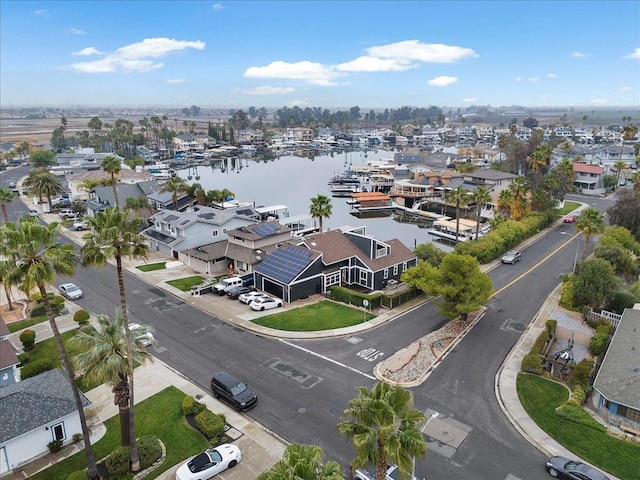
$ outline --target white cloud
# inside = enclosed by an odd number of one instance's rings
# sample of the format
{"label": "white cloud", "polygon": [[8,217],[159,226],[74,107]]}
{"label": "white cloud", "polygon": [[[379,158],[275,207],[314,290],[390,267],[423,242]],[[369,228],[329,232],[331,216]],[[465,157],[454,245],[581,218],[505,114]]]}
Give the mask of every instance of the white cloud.
{"label": "white cloud", "polygon": [[335,80],[345,75],[337,71],[334,67],[323,65],[319,63],[304,61],[293,63],[289,63],[281,61],[275,61],[264,67],[250,67],[245,71],[244,76],[248,78],[270,78],[289,79],[304,80],[310,83],[321,86],[332,86],[337,84]]}
{"label": "white cloud", "polygon": [[73,54],[71,55],[78,56],[83,56],[100,55],[104,53],[100,51],[95,48],[96,47],[90,46],[92,47],[87,47],[79,51],[71,53]]}
{"label": "white cloud", "polygon": [[625,59],[636,59],[640,60],[640,48],[636,48],[632,53],[628,55],[623,57]]}
{"label": "white cloud", "polygon": [[578,58],[576,59],[585,58],[589,55],[579,51],[574,51],[569,55],[573,58]]}
{"label": "white cloud", "polygon": [[515,76],[515,80],[517,83],[521,83],[523,81],[522,77],[518,77],[520,76],[516,77]]}
{"label": "white cloud", "polygon": [[75,28],[71,27],[73,28],[69,28],[67,31],[68,34],[79,35],[85,35],[86,33],[86,32],[80,29]]}
{"label": "white cloud", "polygon": [[48,14],[48,10],[46,9],[39,9],[34,12],[34,14],[40,16],[47,16]]}
{"label": "white cloud", "polygon": [[537,77],[533,76],[535,77],[530,77],[526,80],[531,83],[535,83],[539,82],[539,77]]}
{"label": "white cloud", "polygon": [[264,86],[261,86],[250,89],[236,89],[236,93],[240,93],[250,95],[282,95],[291,93],[295,92],[295,88],[291,87],[284,87]]}
{"label": "white cloud", "polygon": [[361,56],[354,60],[336,65],[336,69],[340,71],[353,72],[376,72],[399,71],[404,71],[418,66],[402,59],[394,59],[390,58],[386,59],[369,56]]}
{"label": "white cloud", "polygon": [[591,100],[591,102],[594,104],[601,105],[605,105],[609,104],[609,100],[605,98],[596,98]]}
{"label": "white cloud", "polygon": [[432,79],[427,82],[429,86],[445,87],[452,84],[457,82],[458,78],[457,77],[445,76],[439,76]]}
{"label": "white cloud", "polygon": [[467,103],[470,103],[475,102],[479,99],[476,97],[467,97],[469,98],[464,98],[460,101]]}
{"label": "white cloud", "polygon": [[173,79],[169,79],[165,80],[165,83],[172,84],[180,84],[187,83],[187,79],[177,78]]}
{"label": "white cloud", "polygon": [[148,60],[166,56],[174,53],[178,53],[190,48],[201,50],[205,49],[205,43],[200,41],[182,41],[166,38],[149,38],[137,43],[130,44],[120,48],[114,52],[106,55],[103,59],[87,62],[75,63],[71,65],[71,69],[86,73],[96,73],[119,72],[127,73],[136,72],[146,72],[162,68],[164,63]]}
{"label": "white cloud", "polygon": [[414,61],[426,63],[452,63],[465,58],[472,57],[478,57],[479,55],[471,49],[462,47],[439,44],[428,44],[422,43],[416,40],[409,40],[380,46],[369,47],[366,51],[369,55],[373,57],[402,60],[410,62]]}
{"label": "white cloud", "polygon": [[620,91],[630,91],[632,90],[630,86],[622,86],[621,88],[620,86]]}
{"label": "white cloud", "polygon": [[213,5],[213,9],[216,10],[220,10],[224,8],[222,4],[220,3],[216,3]]}
{"label": "white cloud", "polygon": [[557,78],[557,74],[553,73],[548,73],[547,75],[546,73],[546,78]]}

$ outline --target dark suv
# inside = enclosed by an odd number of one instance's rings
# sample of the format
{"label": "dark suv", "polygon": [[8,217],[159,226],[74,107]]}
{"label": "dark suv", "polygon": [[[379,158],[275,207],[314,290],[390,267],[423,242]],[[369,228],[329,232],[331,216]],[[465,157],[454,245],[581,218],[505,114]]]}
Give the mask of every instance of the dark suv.
{"label": "dark suv", "polygon": [[218,398],[221,397],[225,399],[233,405],[238,411],[245,411],[255,406],[257,402],[257,396],[253,391],[242,382],[233,376],[225,372],[219,372],[214,374],[211,383],[211,387],[214,397]]}

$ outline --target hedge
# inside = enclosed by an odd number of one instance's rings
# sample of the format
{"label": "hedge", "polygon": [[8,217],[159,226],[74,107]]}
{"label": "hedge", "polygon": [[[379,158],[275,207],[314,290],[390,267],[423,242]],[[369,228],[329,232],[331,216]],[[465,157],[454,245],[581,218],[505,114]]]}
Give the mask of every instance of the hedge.
{"label": "hedge", "polygon": [[525,372],[537,374],[541,374],[543,371],[542,358],[537,354],[527,354],[523,359],[521,363],[521,370]]}
{"label": "hedge", "polygon": [[587,359],[582,359],[578,364],[574,366],[569,376],[567,383],[571,389],[575,388],[576,386],[580,386],[587,390],[590,384],[590,374],[593,369],[594,365],[594,361]]}
{"label": "hedge", "polygon": [[159,439],[154,436],[145,436],[138,439],[136,443],[142,469],[146,469],[155,463],[162,455],[162,448]]}
{"label": "hedge", "polygon": [[45,359],[28,363],[22,367],[20,372],[22,380],[35,376],[46,371],[52,370],[57,367],[55,360],[51,359]]}
{"label": "hedge", "polygon": [[372,294],[357,292],[347,288],[339,286],[331,286],[330,291],[331,299],[340,302],[361,307],[364,307],[363,300],[368,300],[369,304],[366,308],[376,308],[380,306],[380,299],[381,295],[380,293]]}
{"label": "hedge", "polygon": [[90,316],[89,312],[83,309],[82,309],[75,312],[73,319],[76,322],[80,325],[84,325],[88,323]]}
{"label": "hedge", "polygon": [[591,337],[589,344],[589,350],[593,356],[599,356],[605,349],[609,337],[608,333],[597,333]]}
{"label": "hedge", "polygon": [[113,477],[125,476],[130,470],[130,446],[121,446],[115,450],[108,456],[104,462],[110,476]]}
{"label": "hedge", "polygon": [[184,416],[191,415],[196,415],[206,409],[206,405],[196,401],[196,399],[192,396],[185,396],[182,403],[182,408]]}
{"label": "hedge", "polygon": [[213,444],[217,443],[219,436],[223,434],[226,421],[225,415],[217,414],[206,409],[195,416],[195,420],[198,427],[205,437]]}

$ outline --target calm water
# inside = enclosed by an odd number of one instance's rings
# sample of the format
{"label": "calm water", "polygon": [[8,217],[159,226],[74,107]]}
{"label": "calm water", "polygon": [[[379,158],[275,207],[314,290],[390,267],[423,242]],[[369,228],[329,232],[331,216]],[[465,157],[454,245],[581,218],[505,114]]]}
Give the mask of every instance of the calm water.
{"label": "calm water", "polygon": [[[199,182],[205,190],[222,190],[226,188],[234,193],[237,200],[254,202],[256,206],[264,206],[280,204],[286,205],[291,216],[309,214],[311,199],[320,193],[332,198],[332,216],[323,221],[324,228],[336,228],[346,225],[355,226],[366,226],[367,233],[383,241],[397,238],[412,250],[416,244],[432,241],[426,229],[410,224],[401,223],[394,220],[392,216],[379,218],[358,218],[350,214],[351,206],[346,203],[348,198],[332,197],[327,183],[332,176],[349,168],[366,165],[368,160],[392,159],[395,152],[380,150],[376,151],[339,153],[316,156],[312,161],[308,158],[293,156],[285,156],[265,162],[248,159],[236,159],[208,166],[179,170],[178,175],[191,183]],[[196,175],[200,176],[199,180],[194,179]]]}

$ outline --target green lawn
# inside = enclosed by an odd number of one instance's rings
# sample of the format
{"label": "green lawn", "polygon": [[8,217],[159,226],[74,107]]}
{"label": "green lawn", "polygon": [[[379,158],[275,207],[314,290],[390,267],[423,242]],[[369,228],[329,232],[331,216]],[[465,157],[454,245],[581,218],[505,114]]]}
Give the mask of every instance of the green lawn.
{"label": "green lawn", "polygon": [[359,324],[369,320],[375,317],[373,314],[330,301],[326,300],[318,303],[281,312],[253,320],[254,323],[271,328],[288,331],[300,331],[305,332],[341,328]]}
{"label": "green lawn", "polygon": [[568,390],[563,386],[543,378],[532,375],[518,374],[517,389],[519,398],[528,414],[539,426],[559,443],[580,457],[606,471],[622,479],[640,478],[638,474],[638,460],[640,456],[640,443],[627,442],[610,436],[593,428],[575,423],[560,417],[555,413],[555,409],[568,399]]}
{"label": "green lawn", "polygon": [[31,317],[20,321],[14,322],[7,324],[8,329],[12,333],[19,331],[23,329],[49,320],[46,316],[38,316],[36,317]]}
{"label": "green lawn", "polygon": [[183,291],[190,291],[191,287],[200,285],[204,281],[204,277],[197,275],[195,276],[187,277],[179,279],[167,281],[168,284]]}
{"label": "green lawn", "polygon": [[561,216],[563,216],[571,212],[580,207],[581,204],[578,202],[568,201],[564,201],[564,206],[560,211]]}
{"label": "green lawn", "polygon": [[[176,464],[192,456],[205,449],[208,445],[201,435],[189,427],[183,417],[181,404],[185,394],[174,387],[170,387],[135,406],[136,432],[138,436],[152,435],[156,436],[166,445],[167,457],[163,464],[146,478],[153,479]],[[75,455],[57,463],[41,473],[31,477],[32,480],[64,480],[71,472],[80,470],[86,467],[84,452],[80,452]],[[106,421],[107,433],[93,447],[96,459],[102,459],[119,446],[120,435],[119,426],[119,417],[115,416]]]}
{"label": "green lawn", "polygon": [[156,263],[146,264],[138,266],[136,268],[143,272],[147,272],[159,270],[167,268],[166,267],[166,262],[158,262]]}

